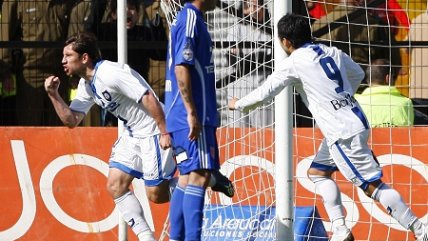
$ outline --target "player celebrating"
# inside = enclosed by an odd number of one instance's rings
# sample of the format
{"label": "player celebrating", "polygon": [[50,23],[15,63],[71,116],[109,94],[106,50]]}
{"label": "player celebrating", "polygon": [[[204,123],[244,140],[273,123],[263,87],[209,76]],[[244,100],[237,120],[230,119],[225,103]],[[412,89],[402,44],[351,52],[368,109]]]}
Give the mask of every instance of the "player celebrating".
{"label": "player celebrating", "polygon": [[414,233],[418,241],[424,241],[428,239],[427,229],[415,216],[402,199],[399,193],[381,181],[382,171],[367,143],[369,135],[369,125],[359,105],[353,96],[364,76],[363,70],[347,55],[336,48],[312,43],[311,30],[308,20],[302,16],[287,14],[278,21],[278,35],[282,47],[289,57],[285,59],[263,85],[241,99],[234,98],[229,101],[229,109],[242,109],[262,103],[265,99],[271,99],[287,86],[293,85],[311,112],[320,129],[325,137],[308,171],[308,176],[315,184],[316,189],[323,199],[326,211],[333,225],[332,241],[354,241],[353,233],[345,226],[344,212],[337,184],[331,179],[332,172],[339,170],[347,179],[360,188],[370,197],[383,205],[391,216],[397,220],[402,226]]}
{"label": "player celebrating", "polygon": [[142,206],[129,187],[134,177],[144,179],[148,199],[156,203],[163,203],[168,201],[170,196],[169,187],[176,185],[169,181],[175,173],[176,167],[169,148],[171,140],[166,130],[165,118],[162,107],[154,93],[145,80],[135,71],[125,64],[121,64],[100,59],[100,53],[95,35],[89,33],[80,33],[67,39],[63,52],[62,64],[67,75],[75,75],[81,78],[78,87],[76,96],[69,107],[60,96],[58,92],[60,81],[58,77],[50,76],[45,81],[45,88],[59,117],[64,124],[70,128],[77,127],[94,103],[109,111],[122,121],[124,126],[124,131],[113,147],[109,163],[110,168],[107,183],[107,190],[112,197],[124,219],[131,227],[140,240],[149,241],[155,240],[144,218]]}

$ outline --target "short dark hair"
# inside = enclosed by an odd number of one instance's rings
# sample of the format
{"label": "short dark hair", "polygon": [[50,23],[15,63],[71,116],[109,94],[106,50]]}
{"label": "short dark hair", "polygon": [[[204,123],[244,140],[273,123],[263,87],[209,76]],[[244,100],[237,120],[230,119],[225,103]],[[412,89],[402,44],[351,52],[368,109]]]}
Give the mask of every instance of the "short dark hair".
{"label": "short dark hair", "polygon": [[72,45],[72,49],[76,52],[81,55],[85,53],[87,53],[94,63],[98,62],[101,58],[101,52],[98,46],[97,39],[95,35],[93,33],[89,32],[79,32],[66,40],[65,45],[66,46],[70,44]]}
{"label": "short dark hair", "polygon": [[[110,13],[115,12],[117,12],[117,0],[112,0],[110,3]],[[138,5],[139,7],[140,1],[138,0],[127,0],[127,4],[134,6],[137,8],[137,12],[139,10]]]}
{"label": "short dark hair", "polygon": [[[376,59],[372,61],[372,63],[367,67],[366,72],[366,77],[371,79],[371,83],[383,85],[388,84],[386,83],[385,82],[385,78],[388,74],[390,77],[390,85],[395,85],[394,80],[396,76],[394,67],[392,69],[390,62],[386,59]],[[367,79],[368,84],[370,80],[370,79]]]}
{"label": "short dark hair", "polygon": [[278,37],[281,39],[285,38],[290,41],[292,46],[296,49],[313,40],[311,32],[310,23],[307,17],[295,14],[287,14],[281,18],[278,23]]}

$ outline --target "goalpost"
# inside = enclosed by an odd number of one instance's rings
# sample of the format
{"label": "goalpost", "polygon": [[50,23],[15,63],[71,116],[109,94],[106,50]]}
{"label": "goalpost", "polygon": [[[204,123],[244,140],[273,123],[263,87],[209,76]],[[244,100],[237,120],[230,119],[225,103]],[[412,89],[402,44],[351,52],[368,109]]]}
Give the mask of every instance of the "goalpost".
{"label": "goalpost", "polygon": [[[118,17],[117,22],[117,37],[118,63],[127,64],[128,50],[127,38],[126,21],[127,16],[126,9],[126,1],[117,0],[117,13]],[[121,215],[119,215],[118,220],[118,241],[128,241],[128,232],[127,234],[128,225]],[[118,136],[122,135],[123,129],[122,121],[118,119]]]}
{"label": "goalpost", "polygon": [[[293,113],[292,103],[293,101],[292,97],[293,87],[286,87],[279,95],[275,97],[275,120],[284,120],[282,121],[275,121],[275,170],[276,216],[276,226],[277,240],[281,240],[294,241],[294,208],[293,163],[293,144],[292,139],[293,119],[291,113]],[[277,24],[280,18],[287,13],[292,13],[292,1],[287,1],[279,4],[277,0],[274,3],[274,9],[273,13],[274,19],[274,31],[273,35],[274,43],[274,54],[275,64],[279,64],[282,59],[286,57],[284,52],[281,47],[277,35]]]}

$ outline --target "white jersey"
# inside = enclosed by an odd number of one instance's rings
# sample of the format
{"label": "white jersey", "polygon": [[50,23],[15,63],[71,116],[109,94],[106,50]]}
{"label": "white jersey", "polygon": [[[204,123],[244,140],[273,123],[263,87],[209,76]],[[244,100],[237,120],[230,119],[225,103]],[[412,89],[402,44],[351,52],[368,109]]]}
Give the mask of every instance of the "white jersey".
{"label": "white jersey", "polygon": [[353,96],[364,76],[364,71],[346,54],[334,47],[330,47],[320,44],[306,44],[306,45],[292,52],[288,58],[284,59],[271,75],[269,76],[264,84],[252,92],[236,102],[235,107],[239,109],[251,106],[272,98],[288,85],[293,85],[312,114],[320,129],[330,145],[339,139],[346,139],[359,133],[369,128],[367,120],[361,108]]}
{"label": "white jersey", "polygon": [[160,133],[154,120],[143,107],[140,102],[143,96],[148,90],[154,93],[142,76],[125,64],[121,64],[104,60],[97,63],[92,81],[87,81],[82,78],[79,83],[76,96],[70,105],[70,109],[77,112],[81,112],[86,114],[94,103],[110,112],[123,122],[125,131],[131,136],[138,137],[145,137]]}

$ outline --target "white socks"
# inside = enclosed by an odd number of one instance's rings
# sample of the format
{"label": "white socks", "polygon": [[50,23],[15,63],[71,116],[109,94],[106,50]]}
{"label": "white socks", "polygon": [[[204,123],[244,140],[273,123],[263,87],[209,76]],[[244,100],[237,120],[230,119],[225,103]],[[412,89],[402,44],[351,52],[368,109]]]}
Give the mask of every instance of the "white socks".
{"label": "white socks", "polygon": [[136,235],[138,236],[140,241],[155,241],[153,234],[148,225],[144,217],[144,213],[140,203],[134,194],[130,191],[120,197],[114,200],[115,203],[123,218],[128,224]]}
{"label": "white socks", "polygon": [[[395,190],[389,187],[387,184],[383,183],[374,191],[371,198],[381,203],[381,204],[393,218],[397,220],[404,228],[409,229],[414,233],[416,237],[422,237],[424,230],[424,226],[416,217],[408,206],[404,202],[400,194]],[[323,199],[325,208],[333,226],[333,232],[337,231],[340,232],[344,230],[345,226],[344,211],[341,202],[340,192],[336,183],[332,179],[322,176],[310,175],[309,178],[314,182],[317,194],[321,195]]]}
{"label": "white socks", "polygon": [[416,221],[411,225],[410,229],[414,234],[416,237],[422,240],[422,238],[426,231],[424,229],[426,228],[420,220],[416,219]]}
{"label": "white socks", "polygon": [[138,236],[139,241],[156,241],[152,234],[150,233],[140,233]]}
{"label": "white socks", "polygon": [[383,183],[373,192],[372,197],[374,200],[379,201],[382,205],[392,217],[398,221],[404,228],[409,229],[414,224],[417,219],[408,206],[403,201],[400,194],[395,190],[389,187],[387,184]]}
{"label": "white socks", "polygon": [[341,199],[340,192],[336,183],[331,179],[323,176],[311,175],[308,177],[314,182],[316,190],[316,194],[318,194],[322,196],[325,209],[332,223],[333,228],[333,232],[336,230],[342,230],[347,229],[345,225],[345,217]]}

